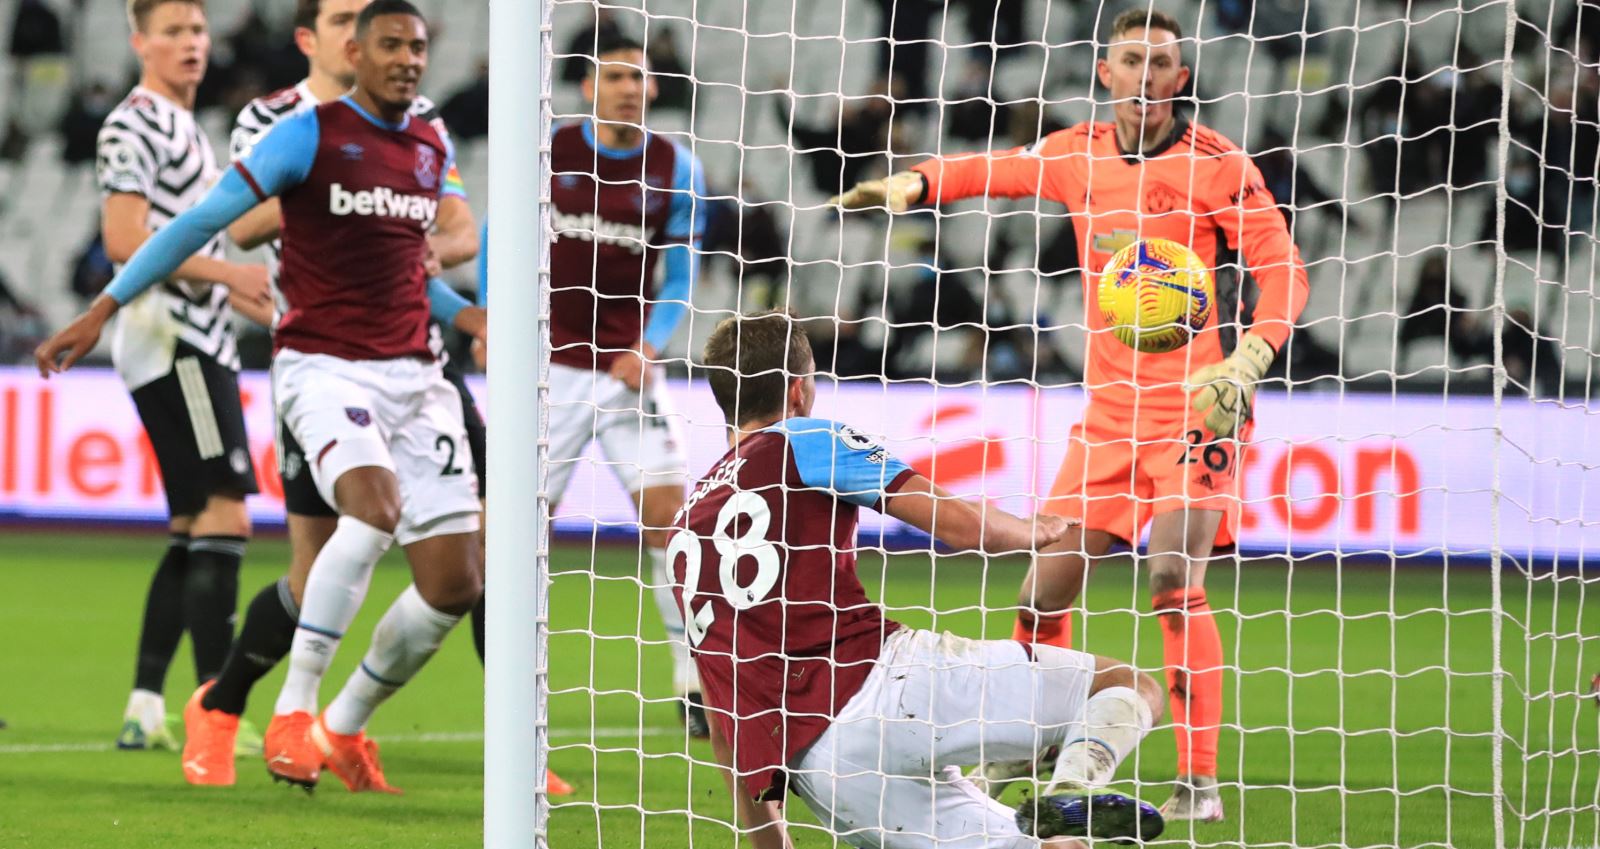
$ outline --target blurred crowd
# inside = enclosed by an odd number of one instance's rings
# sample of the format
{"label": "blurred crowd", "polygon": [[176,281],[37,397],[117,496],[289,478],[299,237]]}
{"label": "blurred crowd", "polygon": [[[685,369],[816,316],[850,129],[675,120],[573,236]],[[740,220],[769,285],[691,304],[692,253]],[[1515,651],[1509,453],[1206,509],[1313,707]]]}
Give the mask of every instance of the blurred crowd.
{"label": "blurred crowd", "polygon": [[[1425,63],[1414,50],[1402,50],[1379,83],[1338,92],[1339,101],[1307,125],[1295,109],[1269,108],[1248,148],[1309,257],[1338,253],[1338,227],[1361,226],[1346,215],[1346,195],[1396,200],[1437,192],[1496,192],[1502,98],[1500,55],[1480,56],[1463,40],[1450,64]],[[879,289],[857,291],[820,325],[822,365],[842,375],[949,381],[1025,379],[1051,385],[1077,379],[1069,339],[1054,330],[1080,319],[1047,313],[993,281],[1008,269],[1023,269],[1043,289],[1081,286],[1073,229],[1041,227],[1029,244],[1006,228],[996,228],[980,269],[949,261],[933,238],[906,244],[919,261],[893,269]],[[1537,250],[1565,260],[1570,239],[1593,240],[1600,137],[1600,0],[1579,0],[1551,13],[1548,26],[1518,27],[1514,50],[1535,63],[1557,55],[1576,71],[1549,74],[1541,86],[1516,85],[1510,94],[1505,219],[1486,203],[1471,252],[1440,250],[1418,262],[1408,304],[1397,302],[1399,361],[1412,346],[1443,343],[1453,364],[1483,364],[1493,355],[1494,314],[1453,283],[1453,264],[1491,261],[1501,227],[1507,251]],[[999,98],[994,83],[1009,62],[1044,47],[1023,31],[1027,0],[949,0],[973,30],[951,96],[949,80],[932,79],[931,45],[954,34],[931,30],[928,0],[871,0],[880,6],[876,84],[864,96],[840,98],[831,121],[799,113],[789,96],[750,96],[749,108],[773,109],[795,152],[794,176],[823,197],[906,164],[896,155],[930,147],[914,143],[931,129],[975,148],[1026,144],[1067,123],[1048,100]],[[61,159],[67,168],[91,167],[99,124],[135,80],[132,67],[123,77],[72,78],[70,34],[87,1],[18,0],[11,29],[8,114],[0,116],[0,164],[20,162],[36,138],[59,133]],[[704,245],[712,273],[731,280],[743,308],[790,303],[793,208],[747,183],[713,186]],[[197,107],[232,116],[253,97],[297,81],[306,67],[283,18],[253,13],[239,21],[213,21],[215,44]],[[1207,33],[1247,33],[1278,78],[1293,79],[1321,47],[1317,4],[1294,0],[1221,0],[1207,4]],[[1508,303],[1500,334],[1508,376],[1529,391],[1548,395],[1560,391],[1562,347],[1535,322],[1533,304]],[[645,39],[659,91],[654,114],[687,113],[696,93],[678,28],[652,25]],[[488,65],[483,59],[464,85],[440,98],[442,112],[459,146],[488,133]],[[596,39],[630,24],[602,5],[584,26],[558,35],[560,85],[580,82]],[[18,297],[0,272],[0,361],[17,361],[45,329],[35,309]],[[1325,185],[1298,162],[1302,151],[1325,142],[1356,147],[1365,163],[1365,186]],[[1299,333],[1282,365],[1297,382],[1341,373],[1341,352]],[[112,271],[96,239],[91,239],[61,276],[79,298],[92,297]],[[1236,286],[1245,320],[1252,297],[1249,275],[1222,273],[1218,284]],[[1061,0],[1065,6],[1093,6],[1091,0]]]}

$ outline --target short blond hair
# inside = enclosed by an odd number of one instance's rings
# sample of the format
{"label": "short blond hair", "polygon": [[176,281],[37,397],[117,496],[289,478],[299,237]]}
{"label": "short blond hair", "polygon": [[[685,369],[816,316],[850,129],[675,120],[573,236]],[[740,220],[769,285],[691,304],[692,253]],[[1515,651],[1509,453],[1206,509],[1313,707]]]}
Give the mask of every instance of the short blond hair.
{"label": "short blond hair", "polygon": [[1161,29],[1171,32],[1176,39],[1183,39],[1182,29],[1175,17],[1157,10],[1136,8],[1125,11],[1117,16],[1113,21],[1110,34],[1110,42],[1118,41],[1122,35],[1135,28],[1150,29]]}
{"label": "short blond hair", "polygon": [[203,14],[205,10],[205,0],[127,0],[127,16],[131,29],[135,32],[144,32],[149,17],[152,11],[159,6],[168,3],[183,3],[197,7]]}

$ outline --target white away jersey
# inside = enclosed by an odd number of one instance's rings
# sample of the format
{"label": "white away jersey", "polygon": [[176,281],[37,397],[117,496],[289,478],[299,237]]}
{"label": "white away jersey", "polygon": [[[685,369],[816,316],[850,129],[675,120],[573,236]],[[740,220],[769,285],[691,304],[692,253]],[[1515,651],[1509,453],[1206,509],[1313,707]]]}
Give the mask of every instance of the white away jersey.
{"label": "white away jersey", "polygon": [[[220,171],[207,136],[198,126],[192,112],[139,85],[106,117],[97,139],[97,177],[103,198],[116,193],[138,194],[149,202],[147,227],[154,232],[199,201],[218,179]],[[112,356],[118,372],[131,390],[169,373],[177,341],[181,341],[237,371],[239,363],[226,286],[173,279],[163,282],[120,309],[112,340]],[[224,258],[220,233],[196,253],[218,259]]]}
{"label": "white away jersey", "polygon": [[[259,97],[247,104],[238,116],[231,134],[229,148],[230,160],[236,162],[249,154],[258,140],[277,123],[287,117],[316,107],[320,102],[304,80],[293,86]],[[449,136],[435,103],[419,94],[409,110],[410,114],[430,123],[444,142],[449,143]],[[278,273],[281,259],[281,240],[275,239],[267,246],[269,254],[267,264],[279,315],[288,307],[277,288]],[[429,345],[435,357],[443,364],[448,360],[437,322],[430,324]],[[454,194],[466,198],[458,174],[453,164],[450,173],[445,176],[440,196]]]}

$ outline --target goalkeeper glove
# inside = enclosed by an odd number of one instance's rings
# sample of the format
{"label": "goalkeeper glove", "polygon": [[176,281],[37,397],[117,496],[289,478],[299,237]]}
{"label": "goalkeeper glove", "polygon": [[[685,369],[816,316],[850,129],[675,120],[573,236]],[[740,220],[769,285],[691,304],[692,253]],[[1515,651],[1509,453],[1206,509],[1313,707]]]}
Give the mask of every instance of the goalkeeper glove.
{"label": "goalkeeper glove", "polygon": [[927,184],[923,174],[913,171],[902,171],[883,179],[864,181],[842,194],[829,198],[829,203],[848,210],[887,206],[890,212],[904,212],[908,207],[922,202],[927,191]]}
{"label": "goalkeeper glove", "polygon": [[1240,426],[1251,418],[1255,387],[1275,359],[1276,353],[1271,344],[1259,336],[1248,333],[1242,336],[1234,352],[1222,361],[1196,369],[1186,380],[1192,394],[1191,406],[1194,411],[1205,413],[1204,425],[1220,438],[1232,437]]}

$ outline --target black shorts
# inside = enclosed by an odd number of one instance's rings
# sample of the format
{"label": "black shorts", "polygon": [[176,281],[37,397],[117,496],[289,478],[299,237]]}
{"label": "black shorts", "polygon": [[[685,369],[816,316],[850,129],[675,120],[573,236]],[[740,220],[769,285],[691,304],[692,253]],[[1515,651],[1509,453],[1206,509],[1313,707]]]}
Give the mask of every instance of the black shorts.
{"label": "black shorts", "polygon": [[131,392],[136,409],[151,443],[161,475],[171,516],[190,516],[200,513],[213,495],[242,496],[259,492],[245,428],[237,373],[192,346],[178,342],[171,372]]}
{"label": "black shorts", "polygon": [[[279,471],[282,482],[286,511],[292,514],[315,517],[333,517],[339,514],[323,500],[312,478],[303,450],[285,424],[279,420]],[[458,370],[446,368],[443,374],[456,388],[461,398],[463,418],[478,480],[478,492],[481,498],[485,493],[485,475],[486,427],[462,374]]]}
{"label": "black shorts", "polygon": [[486,496],[486,426],[462,373],[456,369],[445,367],[444,375],[456,388],[461,396],[463,419],[474,462],[478,483],[478,493],[481,500]]}
{"label": "black shorts", "polygon": [[336,517],[338,512],[324,501],[315,484],[303,450],[285,423],[280,419],[276,424],[278,431],[278,469],[283,489],[286,512],[294,515],[314,517]]}

